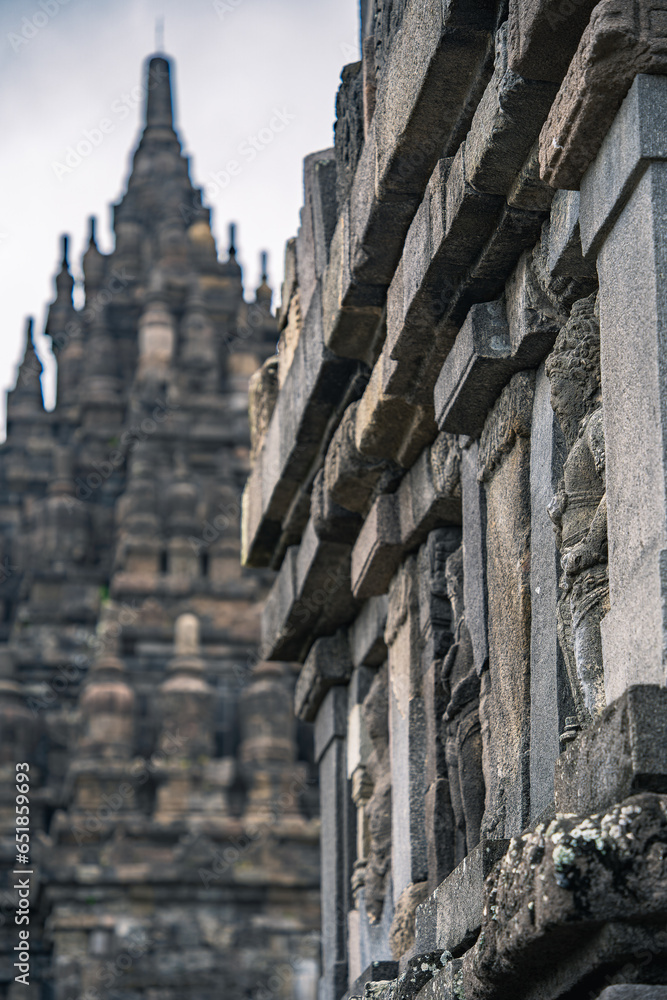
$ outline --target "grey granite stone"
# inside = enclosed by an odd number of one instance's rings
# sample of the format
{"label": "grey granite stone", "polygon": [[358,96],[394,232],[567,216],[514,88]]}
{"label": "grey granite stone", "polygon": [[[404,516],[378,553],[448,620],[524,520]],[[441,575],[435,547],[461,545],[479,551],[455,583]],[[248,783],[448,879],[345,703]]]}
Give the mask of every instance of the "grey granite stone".
{"label": "grey granite stone", "polygon": [[484,490],[478,479],[478,443],[471,443],[462,451],[461,468],[461,478],[463,521],[466,527],[463,542],[464,568],[464,603],[466,611],[466,619],[472,642],[475,665],[480,674],[488,659],[486,569],[486,499]]}
{"label": "grey granite stone", "polygon": [[363,606],[359,615],[349,629],[349,639],[352,659],[355,666],[365,665],[375,667],[384,662],[387,654],[384,636],[387,614],[387,598],[385,594],[368,599]]}
{"label": "grey granite stone", "polygon": [[[482,922],[484,902],[484,883],[494,866],[506,852],[509,842],[505,839],[487,839],[482,841],[438,887],[433,895],[437,913],[436,946],[457,956],[466,951],[475,940]],[[422,906],[431,906],[427,900]]]}
{"label": "grey granite stone", "polygon": [[565,443],[550,402],[550,384],[542,366],[537,372],[531,436],[530,479],[531,501],[531,654],[530,672],[531,700],[530,723],[530,819],[534,822],[553,800],[553,780],[554,766],[560,752],[559,735],[565,718],[561,708],[563,696],[559,689],[566,685],[554,611],[558,597],[558,555],[553,527],[547,511],[562,475]]}
{"label": "grey granite stone", "polygon": [[466,178],[477,190],[505,196],[535,142],[557,91],[557,86],[553,83],[525,79],[508,66],[507,22],[497,30],[495,41],[496,48],[494,73],[477,107],[466,141]]}
{"label": "grey granite stone", "polygon": [[353,668],[349,652],[347,634],[343,629],[333,636],[317,639],[311,648],[297,681],[295,692],[295,714],[304,721],[313,722],[328,690],[334,685],[345,684],[349,681]]}
{"label": "grey granite stone", "polygon": [[333,740],[338,739],[345,740],[347,733],[347,702],[348,696],[346,684],[339,684],[332,687],[328,690],[319,706],[315,721],[314,736],[314,755],[318,764]]}
{"label": "grey granite stone", "polygon": [[532,80],[544,80],[559,84],[564,77],[595,4],[595,0],[580,0],[572,4],[555,3],[551,0],[509,0],[509,30],[508,34],[509,64],[514,71]]}
{"label": "grey granite stone", "polygon": [[595,159],[582,179],[580,213],[581,241],[584,255],[596,254],[619,215],[650,161],[667,159],[667,77],[639,74],[635,79]]}
{"label": "grey granite stone", "polygon": [[606,810],[614,803],[644,791],[667,792],[667,689],[663,687],[638,685],[630,687],[610,705],[596,722],[577,737],[558,759],[555,770],[556,811],[581,814]]}

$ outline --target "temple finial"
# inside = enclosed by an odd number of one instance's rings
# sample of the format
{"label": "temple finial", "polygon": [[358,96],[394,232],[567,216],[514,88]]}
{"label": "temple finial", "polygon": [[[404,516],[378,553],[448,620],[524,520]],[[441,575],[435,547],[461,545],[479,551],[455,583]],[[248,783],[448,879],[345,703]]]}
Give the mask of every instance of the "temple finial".
{"label": "temple finial", "polygon": [[69,240],[67,235],[63,234],[61,238],[62,254],[61,267],[67,270],[69,266],[68,261],[68,244]]}
{"label": "temple finial", "polygon": [[148,63],[146,86],[146,100],[145,123],[147,128],[152,126],[173,128],[173,111],[169,61],[163,56],[153,56]]}
{"label": "temple finial", "polygon": [[229,250],[228,248],[229,257],[233,259],[236,255],[236,223],[230,223],[229,226]]}
{"label": "temple finial", "polygon": [[94,215],[89,218],[89,244],[96,245],[96,219]]}
{"label": "temple finial", "polygon": [[268,254],[266,251],[262,251],[260,255],[261,269],[261,282],[268,282]]}

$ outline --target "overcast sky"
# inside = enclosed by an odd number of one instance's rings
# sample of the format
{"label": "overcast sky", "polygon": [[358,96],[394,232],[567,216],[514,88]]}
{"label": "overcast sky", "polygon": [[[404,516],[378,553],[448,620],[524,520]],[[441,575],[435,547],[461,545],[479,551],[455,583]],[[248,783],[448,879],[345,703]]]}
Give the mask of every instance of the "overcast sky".
{"label": "overcast sky", "polygon": [[[305,154],[332,146],[335,95],[342,66],[359,58],[357,0],[0,0],[0,124],[3,198],[0,203],[0,267],[3,309],[0,358],[0,429],[4,437],[4,389],[12,387],[23,346],[24,318],[35,316],[38,352],[48,368],[44,383],[47,405],[53,405],[53,366],[43,329],[59,255],[59,235],[70,234],[70,260],[75,277],[79,277],[89,215],[98,216],[98,241],[103,252],[112,249],[109,205],[121,195],[127,178],[130,154],[137,144],[142,108],[136,101],[145,58],[155,50],[155,18],[164,17],[164,50],[173,59],[176,124],[185,151],[190,155],[193,181],[205,187],[205,201],[213,210],[213,226],[220,256],[224,257],[228,222],[238,222],[237,243],[248,298],[259,281],[259,251],[268,249],[270,278],[277,302],[282,276],[284,242],[296,232],[302,197],[302,161]],[[113,126],[79,163],[67,154],[106,118]],[[240,173],[227,178],[225,168],[231,159],[240,163]],[[281,132],[269,130],[277,112],[285,125]],[[248,141],[256,136],[260,149],[251,160]]]}

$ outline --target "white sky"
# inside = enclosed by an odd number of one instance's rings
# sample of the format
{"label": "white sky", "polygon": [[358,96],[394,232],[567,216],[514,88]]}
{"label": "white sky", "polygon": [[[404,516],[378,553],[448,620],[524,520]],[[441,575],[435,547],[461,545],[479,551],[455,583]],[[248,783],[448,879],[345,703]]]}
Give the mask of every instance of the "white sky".
{"label": "white sky", "polygon": [[[98,242],[103,252],[112,248],[109,205],[118,199],[127,179],[129,160],[138,138],[142,105],[133,106],[132,90],[141,83],[143,61],[155,48],[155,18],[164,16],[164,50],[173,59],[176,125],[196,184],[205,186],[205,201],[213,210],[213,226],[221,258],[225,256],[228,221],[238,222],[237,243],[248,298],[259,281],[259,251],[269,250],[269,273],[276,305],[282,279],[284,242],[296,232],[302,197],[302,161],[305,154],[332,146],[335,97],[342,65],[358,59],[358,0],[0,0],[0,161],[3,196],[0,200],[0,281],[2,308],[0,339],[0,437],[4,436],[5,390],[13,385],[22,350],[25,316],[35,316],[37,349],[48,370],[43,381],[48,406],[53,405],[53,361],[42,333],[59,258],[59,234],[70,234],[70,263],[76,279],[80,274],[80,259],[87,242],[87,218],[98,217]],[[53,169],[105,117],[114,127],[69,174]],[[243,142],[267,127],[277,110],[294,117],[251,161]],[[224,188],[212,178],[234,159],[242,168]]]}

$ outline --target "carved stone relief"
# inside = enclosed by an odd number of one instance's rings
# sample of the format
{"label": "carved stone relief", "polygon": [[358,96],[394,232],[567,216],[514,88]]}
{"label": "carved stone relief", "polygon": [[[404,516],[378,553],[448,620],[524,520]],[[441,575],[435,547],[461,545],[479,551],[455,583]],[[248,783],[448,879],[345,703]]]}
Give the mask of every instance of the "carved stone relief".
{"label": "carved stone relief", "polygon": [[609,609],[604,435],[602,417],[600,362],[600,338],[595,295],[575,302],[568,321],[562,330],[546,363],[546,372],[551,381],[552,405],[564,434],[568,450],[563,479],[549,507],[549,513],[554,523],[561,560],[561,596],[558,603],[559,638],[579,715],[582,723],[600,714],[605,705],[600,622]]}

